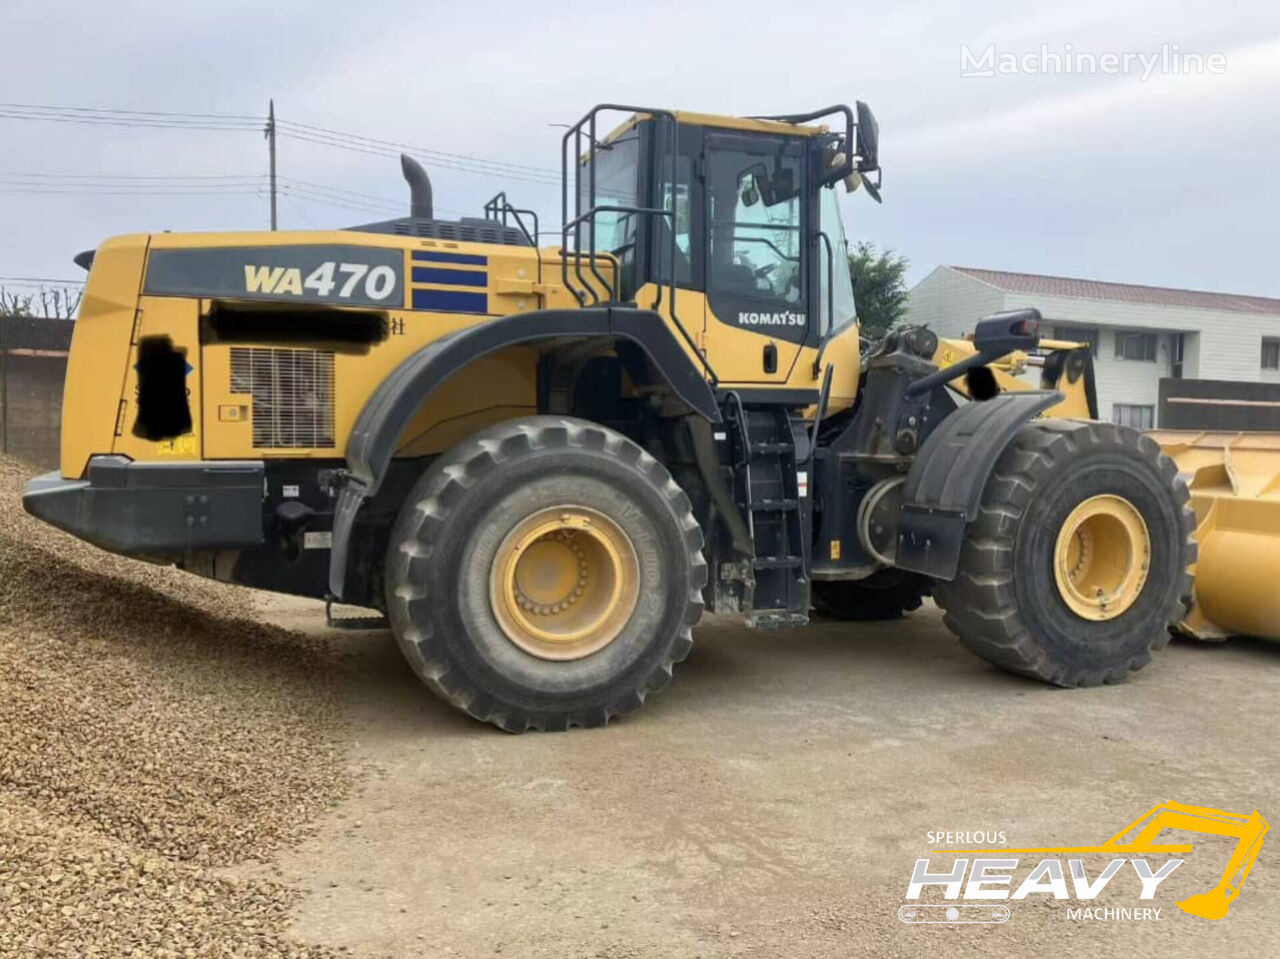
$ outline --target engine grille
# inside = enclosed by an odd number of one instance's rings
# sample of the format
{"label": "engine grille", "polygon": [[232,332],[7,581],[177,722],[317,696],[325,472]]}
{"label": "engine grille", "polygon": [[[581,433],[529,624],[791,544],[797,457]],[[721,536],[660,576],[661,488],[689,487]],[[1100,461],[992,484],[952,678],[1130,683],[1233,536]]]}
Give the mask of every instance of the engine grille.
{"label": "engine grille", "polygon": [[232,347],[231,352],[231,393],[252,396],[252,443],[254,448],[334,448],[334,355],[332,351],[304,350],[250,347]]}

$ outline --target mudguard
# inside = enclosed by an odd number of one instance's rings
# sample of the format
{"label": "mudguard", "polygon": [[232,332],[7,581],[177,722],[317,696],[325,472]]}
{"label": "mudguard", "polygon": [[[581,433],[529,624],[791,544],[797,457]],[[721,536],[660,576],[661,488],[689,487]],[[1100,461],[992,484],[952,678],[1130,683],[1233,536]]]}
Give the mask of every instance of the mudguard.
{"label": "mudguard", "polygon": [[533,311],[485,322],[445,335],[403,361],[373,392],[355,422],[346,447],[347,470],[340,489],[333,524],[328,587],[335,598],[343,597],[351,532],[362,502],[378,492],[403,431],[440,383],[473,360],[506,347],[551,339],[603,337],[628,340],[642,349],[656,371],[683,402],[714,424],[721,420],[713,392],[704,375],[677,340],[663,318],[655,312],[631,307],[599,307],[582,309]]}
{"label": "mudguard", "polygon": [[912,465],[903,489],[895,563],[896,567],[949,581],[955,578],[965,526],[976,517],[985,484],[1000,454],[1025,422],[1062,400],[1062,394],[1055,391],[1009,391],[985,401],[967,403],[947,418],[928,436]]}

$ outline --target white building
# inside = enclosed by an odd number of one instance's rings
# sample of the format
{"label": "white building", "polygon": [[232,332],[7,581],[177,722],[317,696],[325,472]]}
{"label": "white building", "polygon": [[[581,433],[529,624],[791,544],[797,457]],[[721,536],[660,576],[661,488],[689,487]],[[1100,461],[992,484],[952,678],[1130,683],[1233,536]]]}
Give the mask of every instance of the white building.
{"label": "white building", "polygon": [[1090,342],[1094,347],[1100,417],[1140,428],[1156,426],[1157,388],[1162,377],[1280,383],[1280,299],[1113,283],[1081,279],[946,266],[939,266],[910,291],[908,323],[927,326],[942,337],[958,337],[972,331],[976,321],[991,312],[1035,306],[1043,314],[1042,336]]}

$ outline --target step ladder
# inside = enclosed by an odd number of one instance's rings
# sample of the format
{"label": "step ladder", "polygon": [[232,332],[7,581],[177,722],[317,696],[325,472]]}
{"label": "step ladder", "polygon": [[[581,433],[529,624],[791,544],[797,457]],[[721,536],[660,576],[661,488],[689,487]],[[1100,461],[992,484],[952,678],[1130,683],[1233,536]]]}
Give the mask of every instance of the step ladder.
{"label": "step ladder", "polygon": [[756,407],[744,405],[736,395],[730,395],[725,415],[734,434],[734,498],[746,520],[753,551],[750,574],[744,583],[744,604],[750,625],[765,627],[805,624],[808,620],[810,595],[797,459],[792,417],[787,409],[778,406]]}

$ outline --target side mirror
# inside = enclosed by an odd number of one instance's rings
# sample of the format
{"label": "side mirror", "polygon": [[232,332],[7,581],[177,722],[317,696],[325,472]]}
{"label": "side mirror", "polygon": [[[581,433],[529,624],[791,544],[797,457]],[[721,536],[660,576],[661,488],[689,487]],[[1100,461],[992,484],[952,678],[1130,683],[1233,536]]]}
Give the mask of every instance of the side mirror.
{"label": "side mirror", "polygon": [[789,200],[796,196],[797,190],[793,171],[789,168],[779,166],[772,174],[764,163],[756,163],[741,172],[738,178],[738,190],[740,199],[743,205],[749,207],[762,201],[767,208]]}
{"label": "side mirror", "polygon": [[1035,348],[1039,341],[1039,326],[1042,316],[1034,307],[994,313],[978,321],[973,337],[973,344],[980,353],[993,358],[1005,355],[1016,350],[1027,350]]}
{"label": "side mirror", "polygon": [[779,165],[769,181],[769,188],[768,193],[764,195],[766,206],[773,206],[779,203],[786,202],[795,197],[798,192],[794,176],[794,171],[789,167]]}
{"label": "side mirror", "polygon": [[861,101],[856,101],[856,116],[857,124],[856,133],[858,161],[857,168],[859,172],[868,172],[879,168],[878,153],[878,123],[873,113],[867,104]]}

